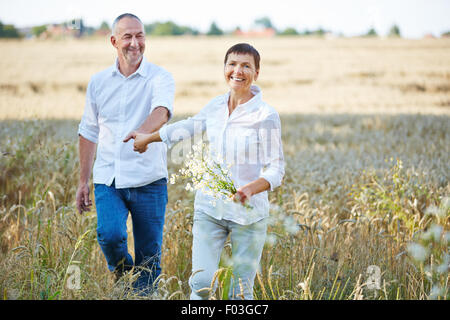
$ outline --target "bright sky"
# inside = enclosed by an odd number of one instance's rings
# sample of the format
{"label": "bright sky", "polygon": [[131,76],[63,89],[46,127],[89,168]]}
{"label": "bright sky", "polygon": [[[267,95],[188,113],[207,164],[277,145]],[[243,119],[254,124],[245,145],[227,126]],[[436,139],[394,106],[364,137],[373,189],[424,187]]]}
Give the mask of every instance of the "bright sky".
{"label": "bright sky", "polygon": [[378,34],[385,35],[394,23],[398,25],[403,36],[410,38],[418,38],[429,32],[438,37],[442,32],[450,30],[450,0],[281,0],[159,0],[70,0],[66,1],[54,0],[0,0],[0,20],[5,24],[13,24],[19,27],[25,27],[42,24],[63,22],[78,17],[83,18],[86,25],[98,27],[102,21],[107,21],[110,25],[116,16],[125,12],[136,14],[145,23],[171,20],[178,24],[193,27],[205,33],[213,20],[224,30],[231,30],[238,26],[245,30],[251,27],[256,18],[268,16],[276,27],[282,30],[287,27],[293,27],[300,31],[307,29],[315,29],[319,27],[349,36],[365,33],[370,27],[374,27]]}

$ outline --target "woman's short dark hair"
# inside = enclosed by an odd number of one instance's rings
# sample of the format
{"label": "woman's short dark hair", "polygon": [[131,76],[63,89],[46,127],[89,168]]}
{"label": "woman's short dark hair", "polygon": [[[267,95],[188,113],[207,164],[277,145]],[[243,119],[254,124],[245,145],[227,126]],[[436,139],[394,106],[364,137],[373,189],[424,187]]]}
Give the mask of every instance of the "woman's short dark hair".
{"label": "woman's short dark hair", "polygon": [[256,70],[259,70],[260,66],[260,56],[258,52],[254,47],[249,44],[245,43],[240,43],[233,45],[226,53],[224,61],[224,64],[226,64],[229,54],[233,53],[240,54],[248,54],[253,56],[255,64]]}

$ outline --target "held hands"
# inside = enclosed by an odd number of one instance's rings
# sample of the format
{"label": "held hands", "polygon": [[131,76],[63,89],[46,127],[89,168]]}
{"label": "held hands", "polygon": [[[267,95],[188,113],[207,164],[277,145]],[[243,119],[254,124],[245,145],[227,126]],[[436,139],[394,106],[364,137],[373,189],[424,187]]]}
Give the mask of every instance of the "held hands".
{"label": "held hands", "polygon": [[126,138],[122,141],[127,143],[130,139],[134,139],[134,148],[133,150],[137,152],[142,153],[146,151],[148,147],[149,141],[150,134],[139,133],[135,131],[132,131],[132,132],[128,134]]}

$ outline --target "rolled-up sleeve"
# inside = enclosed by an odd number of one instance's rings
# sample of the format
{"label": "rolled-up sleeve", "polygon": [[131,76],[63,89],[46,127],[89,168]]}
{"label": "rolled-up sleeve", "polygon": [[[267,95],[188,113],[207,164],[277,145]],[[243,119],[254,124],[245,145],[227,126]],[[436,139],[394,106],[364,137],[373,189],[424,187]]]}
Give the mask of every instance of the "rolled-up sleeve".
{"label": "rolled-up sleeve", "polygon": [[86,93],[86,99],[84,112],[78,129],[78,135],[80,135],[92,142],[97,143],[99,134],[98,115],[98,109],[95,100],[95,93],[94,82],[92,78],[88,85]]}
{"label": "rolled-up sleeve", "polygon": [[173,106],[175,90],[175,82],[171,74],[164,70],[157,74],[153,80],[153,86],[151,103],[150,114],[156,107],[165,107],[169,112],[169,120],[173,114]]}
{"label": "rolled-up sleeve", "polygon": [[279,116],[276,112],[268,116],[261,124],[260,131],[261,146],[260,155],[263,165],[260,176],[269,182],[271,192],[277,187],[280,186],[284,175],[284,159],[281,136],[281,124]]}

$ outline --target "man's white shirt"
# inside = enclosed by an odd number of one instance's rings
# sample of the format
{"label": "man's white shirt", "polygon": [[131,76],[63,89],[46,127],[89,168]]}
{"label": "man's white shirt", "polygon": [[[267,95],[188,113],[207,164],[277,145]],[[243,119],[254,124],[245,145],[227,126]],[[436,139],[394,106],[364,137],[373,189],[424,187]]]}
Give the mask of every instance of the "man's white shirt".
{"label": "man's white shirt", "polygon": [[147,152],[141,154],[133,151],[133,139],[124,144],[123,139],[132,131],[138,129],[155,108],[164,107],[168,109],[170,118],[173,113],[173,107],[175,84],[172,75],[164,69],[143,59],[137,71],[127,77],[121,74],[118,68],[118,61],[112,66],[92,76],[87,89],[85,109],[78,130],[78,134],[97,144],[97,153],[93,171],[93,183],[110,185],[115,179],[115,188],[139,187],[168,176],[167,169],[167,145],[161,142],[149,144]]}

